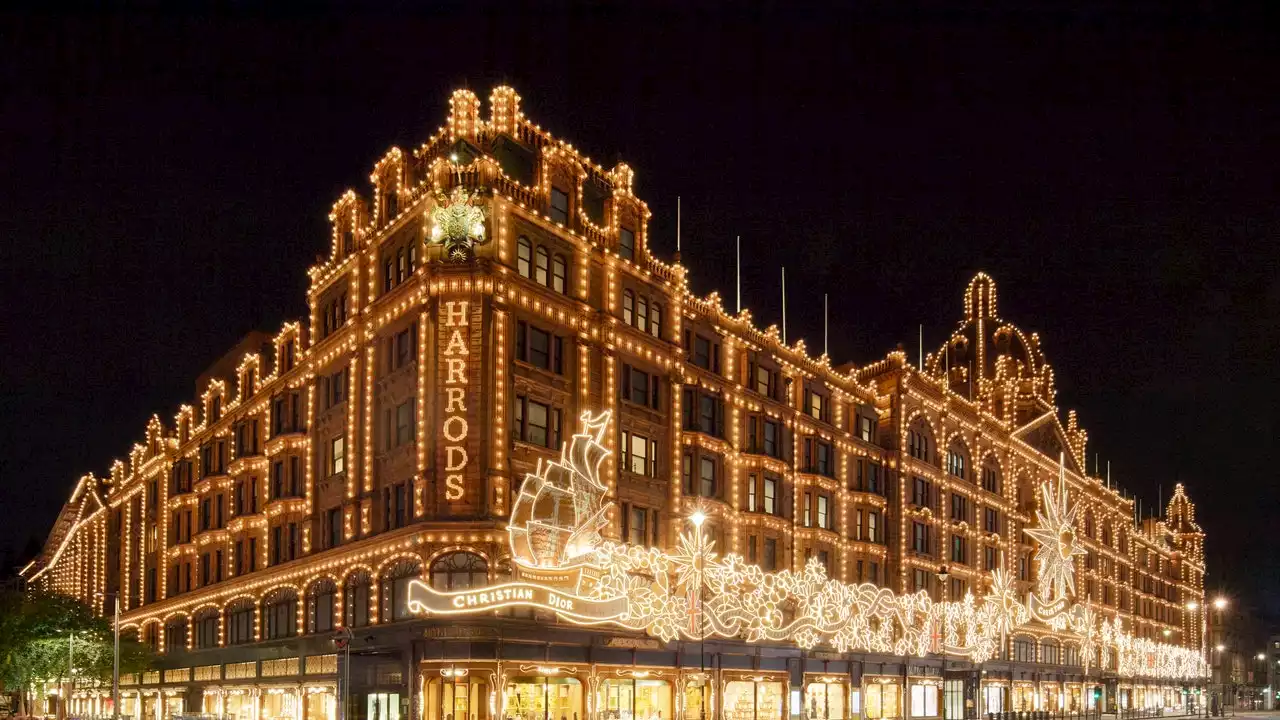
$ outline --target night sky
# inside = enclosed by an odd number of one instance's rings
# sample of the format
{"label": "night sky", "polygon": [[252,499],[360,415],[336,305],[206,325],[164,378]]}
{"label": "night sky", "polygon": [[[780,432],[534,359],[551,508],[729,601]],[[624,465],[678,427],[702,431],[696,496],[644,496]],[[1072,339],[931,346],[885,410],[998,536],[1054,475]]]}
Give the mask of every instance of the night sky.
{"label": "night sky", "polygon": [[393,144],[414,148],[445,121],[449,91],[467,85],[484,98],[500,82],[515,86],[528,116],[608,167],[623,158],[637,170],[637,191],[653,209],[653,246],[665,258],[674,251],[676,195],[683,196],[684,257],[697,291],[733,296],[733,235],[742,235],[744,299],[763,325],[780,319],[779,265],[788,267],[790,336],[821,349],[823,292],[831,295],[831,355],[838,361],[871,362],[904,343],[914,360],[918,324],[933,350],[961,317],[963,289],[979,269],[996,278],[1002,316],[1042,335],[1064,410],[1074,408],[1116,481],[1151,505],[1185,482],[1208,536],[1210,587],[1280,620],[1280,557],[1275,540],[1280,491],[1276,468],[1280,379],[1273,356],[1280,341],[1280,222],[1276,193],[1280,151],[1280,38],[1262,13],[1203,6],[1195,12],[1081,10],[838,14],[778,3],[760,11],[625,14],[617,9],[524,9],[445,3],[433,17],[402,9],[317,15],[0,15],[0,245],[3,255],[0,385],[0,548],[19,554],[34,533],[42,539],[77,477],[125,456],[155,411],[168,423],[179,404],[195,400],[195,377],[246,333],[305,316],[305,268],[328,248],[327,210],[347,186],[366,192],[372,164]]}

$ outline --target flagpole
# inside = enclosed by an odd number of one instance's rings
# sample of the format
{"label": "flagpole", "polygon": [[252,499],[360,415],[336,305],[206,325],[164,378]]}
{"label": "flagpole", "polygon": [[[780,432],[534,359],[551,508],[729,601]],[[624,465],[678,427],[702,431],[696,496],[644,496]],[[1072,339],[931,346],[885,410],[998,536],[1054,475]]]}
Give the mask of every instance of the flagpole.
{"label": "flagpole", "polygon": [[785,266],[782,266],[781,271],[782,308],[782,342],[785,346],[787,342],[786,303]]}
{"label": "flagpole", "polygon": [[681,252],[681,200],[680,196],[677,196],[677,207],[676,248],[675,259],[678,264],[680,262]]}
{"label": "flagpole", "polygon": [[740,241],[740,235],[736,237],[736,311],[739,315],[742,311],[741,300],[741,264]]}
{"label": "flagpole", "polygon": [[824,354],[829,357],[828,338],[828,294],[824,292]]}
{"label": "flagpole", "polygon": [[918,368],[922,373],[924,369],[923,360],[924,355],[923,348],[923,325],[919,324],[919,357]]}

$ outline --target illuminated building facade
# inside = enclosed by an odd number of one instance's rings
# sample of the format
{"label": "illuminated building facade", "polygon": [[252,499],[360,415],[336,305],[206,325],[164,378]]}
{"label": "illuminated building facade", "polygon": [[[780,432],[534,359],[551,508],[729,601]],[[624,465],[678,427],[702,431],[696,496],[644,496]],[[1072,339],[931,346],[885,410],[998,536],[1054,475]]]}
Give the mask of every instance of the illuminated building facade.
{"label": "illuminated building facade", "polygon": [[[1180,706],[1191,671],[1135,671],[1107,645],[1091,657],[1067,626],[1066,605],[1125,632],[1132,659],[1190,653],[1198,664],[1204,641],[1203,536],[1181,485],[1159,519],[1135,524],[1133,503],[1086,469],[1086,435],[1072,412],[1063,426],[1040,341],[998,317],[994,282],[980,273],[965,291],[963,319],[945,345],[916,366],[900,351],[866,367],[837,366],[708,297],[690,293],[685,268],[649,254],[648,206],[635,195],[629,166],[601,167],[525,118],[514,90],[500,86],[490,96],[488,117],[470,90],[452,94],[447,124],[412,153],[393,148],[373,168],[369,199],[349,190],[333,205],[329,257],[309,270],[308,317],[271,336],[252,336],[205,374],[199,398],[167,424],[153,417],[141,442],[104,477],[81,480],[40,557],[23,571],[28,581],[109,608],[101,593],[120,593],[124,627],[160,652],[162,669],[124,682],[123,712],[149,720],[200,712],[253,720],[327,720],[339,714],[368,720],[559,720],[957,718],[997,711]],[[710,637],[701,592],[690,595],[688,621],[634,629],[567,622],[563,611],[518,606],[447,617],[415,615],[407,602],[415,579],[444,594],[523,578],[507,528],[526,476],[558,458],[585,413],[603,413],[600,538],[675,558],[696,513],[699,537],[770,577],[793,578],[814,568],[850,592],[880,592],[892,606],[957,607],[999,585],[1019,610],[1039,597],[1060,621],[1010,624],[993,651],[950,652],[950,619],[931,632],[912,619],[917,645],[833,644],[817,631],[752,640],[746,632]],[[72,703],[73,712],[102,712],[103,694],[85,690]],[[336,628],[351,629],[350,645],[335,649]]]}

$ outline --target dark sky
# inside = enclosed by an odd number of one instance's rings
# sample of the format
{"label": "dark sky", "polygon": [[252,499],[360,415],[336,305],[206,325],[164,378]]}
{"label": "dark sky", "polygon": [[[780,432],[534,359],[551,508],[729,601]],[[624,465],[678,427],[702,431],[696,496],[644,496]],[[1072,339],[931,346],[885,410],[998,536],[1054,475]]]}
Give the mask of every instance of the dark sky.
{"label": "dark sky", "polygon": [[788,268],[791,335],[820,348],[822,292],[831,292],[832,355],[838,360],[873,361],[901,342],[913,348],[919,323],[933,348],[960,317],[962,289],[975,271],[986,270],[998,281],[1001,315],[1041,334],[1065,408],[1074,407],[1116,480],[1151,503],[1179,481],[1187,484],[1209,537],[1211,586],[1280,617],[1280,555],[1273,540],[1280,502],[1276,465],[1280,382],[1273,356],[1280,337],[1280,220],[1277,216],[1280,38],[1263,13],[1202,3],[1197,11],[1066,9],[1031,12],[869,12],[857,16],[780,3],[758,11],[626,14],[614,9],[528,9],[444,3],[433,16],[405,10],[261,15],[11,15],[0,17],[0,241],[3,248],[0,495],[7,547],[44,533],[77,477],[124,456],[154,411],[168,422],[179,403],[194,400],[196,376],[246,332],[304,316],[305,267],[328,248],[326,211],[345,187],[367,188],[371,166],[392,144],[413,148],[444,122],[450,89],[467,84],[483,97],[500,81],[516,86],[528,116],[609,166],[621,156],[637,170],[639,192],[654,210],[654,245],[663,256],[673,251],[675,195],[683,195],[685,254],[697,291],[732,290],[733,235],[743,235],[746,303],[766,325],[779,317],[778,266]]}

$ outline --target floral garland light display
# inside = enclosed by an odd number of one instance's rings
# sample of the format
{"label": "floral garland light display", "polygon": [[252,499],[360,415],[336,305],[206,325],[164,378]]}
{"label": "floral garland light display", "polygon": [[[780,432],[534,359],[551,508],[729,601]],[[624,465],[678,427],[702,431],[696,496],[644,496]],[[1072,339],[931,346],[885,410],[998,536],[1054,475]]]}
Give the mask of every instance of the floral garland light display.
{"label": "floral garland light display", "polygon": [[673,550],[618,543],[602,538],[606,489],[599,477],[599,466],[612,453],[602,445],[610,415],[582,415],[582,430],[562,449],[560,459],[529,473],[515,502],[508,530],[519,581],[475,590],[442,593],[416,581],[410,585],[409,608],[413,612],[444,615],[471,613],[519,604],[551,610],[567,621],[582,624],[610,623],[647,633],[661,640],[721,638],[794,643],[799,647],[923,656],[936,651],[981,662],[994,658],[1010,634],[1037,621],[1053,631],[1078,636],[1084,670],[1098,666],[1109,650],[1121,675],[1176,679],[1206,677],[1205,659],[1196,650],[1133,636],[1118,621],[1100,620],[1091,606],[1072,602],[1072,558],[1082,553],[1073,531],[1075,509],[1068,500],[1064,472],[1060,472],[1057,488],[1043,485],[1044,509],[1037,512],[1038,527],[1027,530],[1040,544],[1036,557],[1040,578],[1037,590],[1022,601],[1013,578],[998,569],[982,597],[967,593],[961,601],[935,602],[924,590],[902,596],[871,583],[851,584],[831,579],[815,557],[800,571],[766,571],[735,554],[720,555],[701,528],[681,533]]}

